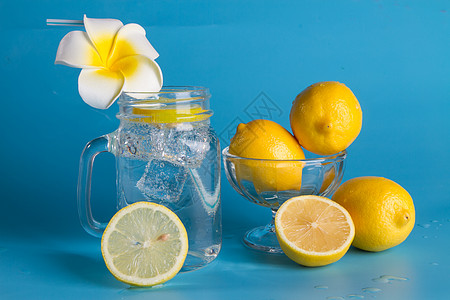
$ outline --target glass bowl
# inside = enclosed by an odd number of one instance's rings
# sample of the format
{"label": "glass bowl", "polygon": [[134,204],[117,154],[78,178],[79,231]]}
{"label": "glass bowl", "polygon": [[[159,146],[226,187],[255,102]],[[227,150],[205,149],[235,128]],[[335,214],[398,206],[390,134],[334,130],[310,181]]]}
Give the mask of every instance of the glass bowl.
{"label": "glass bowl", "polygon": [[334,155],[300,160],[277,160],[244,158],[230,154],[228,146],[222,151],[226,176],[233,188],[250,202],[272,209],[272,221],[268,225],[254,228],[246,233],[243,239],[245,245],[253,249],[271,253],[282,253],[276,237],[274,225],[274,217],[279,207],[287,200],[293,197],[303,195],[317,195],[326,197],[332,195],[340,184],[343,176],[345,159],[348,154],[345,150]]}

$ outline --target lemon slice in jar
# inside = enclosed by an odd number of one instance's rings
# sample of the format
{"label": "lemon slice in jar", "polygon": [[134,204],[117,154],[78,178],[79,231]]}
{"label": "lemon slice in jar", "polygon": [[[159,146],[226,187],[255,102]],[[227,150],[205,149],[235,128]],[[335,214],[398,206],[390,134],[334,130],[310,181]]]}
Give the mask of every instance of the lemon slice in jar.
{"label": "lemon slice in jar", "polygon": [[207,110],[204,109],[198,105],[180,105],[175,108],[147,108],[133,107],[133,115],[139,115],[142,117],[138,120],[148,123],[174,123],[191,122],[202,121],[210,117],[210,115]]}
{"label": "lemon slice in jar", "polygon": [[137,202],[118,211],[110,221],[103,234],[101,244],[102,254],[107,267],[114,277],[120,281],[135,286],[153,286],[167,281],[174,277],[182,267],[188,252],[188,240],[185,227],[175,213],[161,205],[148,202]]}

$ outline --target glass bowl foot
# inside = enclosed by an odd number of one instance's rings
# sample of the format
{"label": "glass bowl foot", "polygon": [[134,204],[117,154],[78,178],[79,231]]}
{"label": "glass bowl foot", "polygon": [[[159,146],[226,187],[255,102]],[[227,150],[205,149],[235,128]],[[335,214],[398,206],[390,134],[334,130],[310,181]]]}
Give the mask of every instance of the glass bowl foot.
{"label": "glass bowl foot", "polygon": [[273,224],[267,224],[269,225],[257,227],[247,232],[243,238],[243,241],[246,246],[252,249],[264,252],[273,253],[283,253],[280,247],[276,236],[275,229]]}

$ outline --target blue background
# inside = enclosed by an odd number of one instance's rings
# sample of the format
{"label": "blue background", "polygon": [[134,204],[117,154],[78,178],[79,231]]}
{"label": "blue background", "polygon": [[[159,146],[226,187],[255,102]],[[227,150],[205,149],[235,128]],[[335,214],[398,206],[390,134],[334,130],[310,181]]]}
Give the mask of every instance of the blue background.
{"label": "blue background", "polygon": [[[332,296],[353,299],[358,295],[379,299],[443,299],[448,297],[450,229],[449,173],[450,107],[450,3],[445,1],[124,1],[54,1],[0,0],[0,83],[2,104],[1,141],[0,278],[0,299],[32,299],[142,298],[189,299],[204,297],[223,299],[238,298],[276,299],[325,299]],[[87,141],[118,128],[117,104],[105,112],[90,108],[79,97],[77,87],[79,70],[53,64],[60,38],[77,27],[46,27],[46,18],[81,19],[84,13],[89,17],[108,17],[141,24],[160,55],[157,61],[162,68],[166,85],[199,85],[209,87],[212,93],[211,106],[215,113],[211,121],[225,147],[237,123],[263,117],[274,120],[289,129],[289,110],[294,97],[311,83],[332,80],[343,82],[353,90],[363,109],[363,129],[357,140],[350,146],[344,180],[363,175],[383,176],[396,181],[410,192],[416,205],[416,226],[406,242],[390,250],[379,253],[366,253],[352,248],[342,260],[327,267],[312,269],[298,266],[283,256],[268,256],[244,248],[239,239],[247,229],[269,222],[270,212],[245,200],[231,188],[222,172],[222,191],[224,240],[222,252],[213,264],[194,272],[181,274],[162,286],[148,290],[130,289],[110,276],[101,258],[100,241],[86,234],[79,224],[76,207],[76,188],[79,156]],[[113,155],[102,155],[95,162],[92,194],[96,218],[106,220],[114,213],[115,191],[115,171]],[[408,281],[376,282],[372,280],[382,275],[404,276]],[[380,292],[373,294],[361,290],[368,287],[381,288]]]}

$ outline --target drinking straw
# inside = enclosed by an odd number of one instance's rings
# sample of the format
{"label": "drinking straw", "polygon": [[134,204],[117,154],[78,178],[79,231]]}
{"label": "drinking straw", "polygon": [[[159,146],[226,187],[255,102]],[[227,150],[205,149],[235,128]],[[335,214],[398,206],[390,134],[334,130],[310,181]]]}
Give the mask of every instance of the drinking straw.
{"label": "drinking straw", "polygon": [[46,23],[48,26],[84,26],[84,24],[82,20],[76,20],[58,19],[48,19],[47,18]]}

